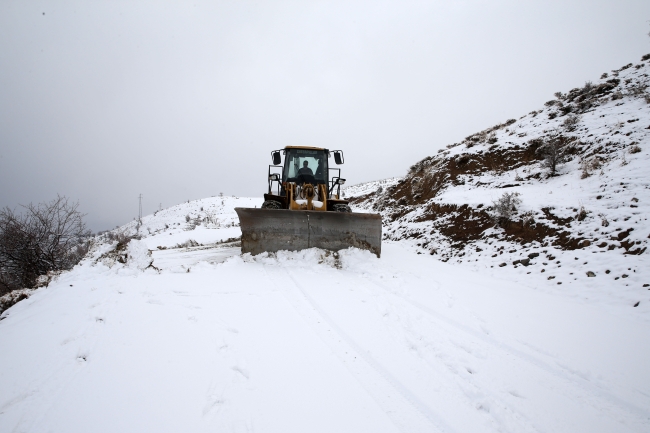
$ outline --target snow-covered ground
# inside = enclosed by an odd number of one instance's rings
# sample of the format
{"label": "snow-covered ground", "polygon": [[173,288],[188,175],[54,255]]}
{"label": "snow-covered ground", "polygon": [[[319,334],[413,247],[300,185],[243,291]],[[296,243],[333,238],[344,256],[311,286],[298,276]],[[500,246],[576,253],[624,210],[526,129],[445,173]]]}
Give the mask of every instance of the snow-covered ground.
{"label": "snow-covered ground", "polygon": [[[221,242],[238,235],[233,207],[259,204],[257,199],[213,198],[183,204],[142,219],[143,239],[128,244],[126,264],[109,258],[114,244],[101,242],[81,264],[5,312],[0,323],[0,432],[180,432],[220,431],[243,432],[641,432],[650,430],[650,329],[644,317],[623,306],[584,300],[589,288],[554,293],[469,270],[464,266],[441,262],[403,242],[385,242],[380,260],[368,252],[352,249],[335,254],[316,249],[259,256],[241,255],[235,241]],[[213,219],[192,229],[185,216],[206,218],[206,210]]]}

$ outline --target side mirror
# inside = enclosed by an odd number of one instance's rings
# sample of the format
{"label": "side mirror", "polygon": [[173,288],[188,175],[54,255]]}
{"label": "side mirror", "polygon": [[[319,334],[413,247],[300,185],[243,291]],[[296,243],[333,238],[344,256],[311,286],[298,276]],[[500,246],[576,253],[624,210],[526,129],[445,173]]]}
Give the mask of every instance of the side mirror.
{"label": "side mirror", "polygon": [[338,178],[336,182],[338,185],[342,185],[345,184],[346,180],[347,179]]}
{"label": "side mirror", "polygon": [[275,173],[269,175],[269,180],[272,181],[279,181],[280,179],[280,178],[279,174]]}
{"label": "side mirror", "polygon": [[276,151],[272,152],[272,157],[273,165],[280,165],[281,161],[281,156],[279,151]]}
{"label": "side mirror", "polygon": [[338,151],[334,151],[334,158],[337,165],[340,165],[344,163],[343,156],[342,152]]}

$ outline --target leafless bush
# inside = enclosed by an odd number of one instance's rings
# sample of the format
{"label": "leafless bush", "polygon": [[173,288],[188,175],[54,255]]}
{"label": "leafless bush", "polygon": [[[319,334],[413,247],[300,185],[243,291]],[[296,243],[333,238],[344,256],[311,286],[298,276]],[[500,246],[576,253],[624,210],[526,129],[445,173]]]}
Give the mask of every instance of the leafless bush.
{"label": "leafless bush", "polygon": [[627,88],[627,95],[634,97],[642,96],[646,96],[647,95],[647,91],[648,85],[646,84],[637,82],[633,84]]}
{"label": "leafless bush", "polygon": [[521,220],[524,226],[529,227],[535,225],[534,212],[532,211],[526,211],[528,212],[524,212],[521,216]]}
{"label": "leafless bush", "polygon": [[127,230],[116,229],[106,233],[106,238],[112,242],[117,241],[116,249],[121,250],[125,249],[127,244],[133,239],[140,239],[140,235],[132,234]]}
{"label": "leafless bush", "polygon": [[194,230],[204,222],[200,216],[196,216],[195,218],[187,220],[187,225],[185,229],[183,230],[189,231]]}
{"label": "leafless bush", "polygon": [[182,243],[178,243],[175,247],[176,248],[188,248],[200,246],[202,244],[200,244],[196,241],[192,239],[188,239],[188,240]]}
{"label": "leafless bush", "polygon": [[634,145],[629,149],[629,153],[633,154],[641,152],[641,148],[637,145]]}
{"label": "leafless bush", "polygon": [[587,218],[588,212],[584,207],[585,206],[581,206],[577,214],[576,218],[578,221],[582,221]]}
{"label": "leafless bush", "polygon": [[601,226],[606,227],[610,226],[609,225],[609,222],[604,214],[600,213],[599,216],[601,219]]}
{"label": "leafless bush", "polygon": [[215,225],[219,223],[218,216],[215,212],[211,211],[206,211],[204,221],[209,224],[215,224]]}
{"label": "leafless bush", "polygon": [[593,170],[596,170],[601,167],[601,162],[595,157],[590,158],[585,158],[581,160],[580,164],[582,172],[581,179],[584,179],[591,176]]}
{"label": "leafless bush", "polygon": [[9,208],[0,210],[0,292],[4,293],[12,290],[34,287],[39,276],[49,272],[70,269],[81,260],[88,250],[90,234],[83,220],[84,215],[78,211],[78,203],[71,203],[68,198],[59,196],[52,201],[36,205],[30,204],[23,207],[23,212],[19,213]]}
{"label": "leafless bush", "polygon": [[563,126],[569,131],[574,131],[577,127],[577,126],[580,121],[580,116],[575,114],[569,114],[565,119],[563,122]]}
{"label": "leafless bush", "polygon": [[512,218],[517,213],[517,208],[521,203],[521,199],[519,199],[520,194],[516,192],[509,193],[505,192],[500,198],[493,202],[492,213],[493,211],[492,217],[495,223],[501,227],[505,227],[509,225]]}

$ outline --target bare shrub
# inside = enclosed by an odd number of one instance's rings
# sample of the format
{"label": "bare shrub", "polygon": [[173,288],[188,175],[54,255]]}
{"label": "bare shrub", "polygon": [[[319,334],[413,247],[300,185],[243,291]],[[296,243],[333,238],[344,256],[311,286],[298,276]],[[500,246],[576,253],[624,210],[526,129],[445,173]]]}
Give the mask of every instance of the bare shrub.
{"label": "bare shrub", "polygon": [[580,163],[581,168],[582,172],[581,179],[584,179],[592,175],[592,171],[596,170],[601,167],[601,162],[595,157],[590,158],[583,158]]}
{"label": "bare shrub", "polygon": [[509,193],[505,192],[500,198],[495,201],[493,201],[492,214],[493,221],[500,227],[505,227],[509,225],[513,216],[517,213],[517,208],[521,203],[521,199],[519,199],[520,194],[516,192]]}
{"label": "bare shrub", "polygon": [[86,227],[83,219],[84,215],[78,211],[78,203],[71,203],[67,197],[58,197],[52,201],[35,205],[22,206],[24,211],[19,213],[9,208],[0,210],[0,292],[4,293],[12,290],[34,287],[39,276],[44,275],[51,271],[69,270],[80,261],[87,252],[91,233]]}
{"label": "bare shrub", "polygon": [[601,219],[601,226],[606,227],[610,226],[609,225],[609,222],[604,214],[600,213],[599,216]]}
{"label": "bare shrub", "polygon": [[641,148],[637,145],[634,145],[629,149],[629,153],[633,154],[641,152]]}
{"label": "bare shrub", "polygon": [[116,248],[120,250],[125,248],[128,243],[133,239],[142,239],[138,234],[131,234],[128,229],[124,229],[116,228],[115,230],[107,232],[104,235],[108,241],[117,242]]}
{"label": "bare shrub", "polygon": [[569,131],[574,131],[577,127],[577,126],[580,121],[580,116],[575,114],[569,114],[565,119],[563,122],[563,127],[565,128]]}
{"label": "bare shrub", "polygon": [[534,212],[532,211],[526,211],[528,212],[524,212],[521,216],[521,220],[524,226],[529,227],[533,226],[535,225]]}
{"label": "bare shrub", "polygon": [[188,248],[200,246],[202,244],[200,244],[196,241],[192,239],[188,239],[188,240],[182,243],[178,243],[175,247],[176,248]]}
{"label": "bare shrub", "polygon": [[584,207],[585,206],[581,206],[577,214],[576,218],[578,221],[582,221],[587,218],[588,213]]}
{"label": "bare shrub", "polygon": [[648,86],[647,84],[637,82],[633,84],[627,88],[627,94],[633,97],[644,96],[647,94],[647,90]]}

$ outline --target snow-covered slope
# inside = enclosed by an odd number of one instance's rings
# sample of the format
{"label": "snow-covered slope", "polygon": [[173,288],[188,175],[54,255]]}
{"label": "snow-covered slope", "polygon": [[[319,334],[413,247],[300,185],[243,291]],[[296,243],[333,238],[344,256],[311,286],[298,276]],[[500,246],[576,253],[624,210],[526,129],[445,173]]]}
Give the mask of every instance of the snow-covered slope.
{"label": "snow-covered slope", "polygon": [[158,247],[171,247],[193,241],[202,244],[210,244],[223,241],[230,238],[239,237],[241,233],[237,215],[234,210],[235,207],[259,207],[263,200],[259,198],[246,198],[230,196],[220,196],[191,201],[158,211],[152,215],[143,217],[140,226],[137,221],[133,221],[117,230],[132,235],[139,235],[150,249],[154,249]]}
{"label": "snow-covered slope", "polygon": [[650,429],[650,379],[647,323],[618,306],[597,305],[475,273],[406,249],[396,242],[386,242],[381,260],[366,251],[350,250],[335,254],[313,249],[300,252],[241,256],[236,248],[213,245],[211,260],[194,255],[205,250],[181,248],[148,252],[141,240],[128,243],[126,263],[110,260],[110,246],[102,245],[77,267],[5,312],[0,323],[0,431],[33,432],[136,432],[221,431],[246,432],[466,432],[470,431],[641,432]]}
{"label": "snow-covered slope", "polygon": [[[421,252],[500,276],[534,285],[545,290],[558,290],[596,301],[622,303],[650,313],[650,278],[648,258],[650,194],[650,96],[648,92],[650,61],[631,64],[564,94],[559,93],[541,109],[475,134],[412,166],[408,174],[393,186],[379,190],[362,185],[349,189],[355,209],[382,212],[387,239],[407,240]],[[509,223],[495,226],[495,203],[505,194],[515,193],[521,202]],[[558,173],[552,176],[539,150],[554,139],[569,161],[558,165]]]}

